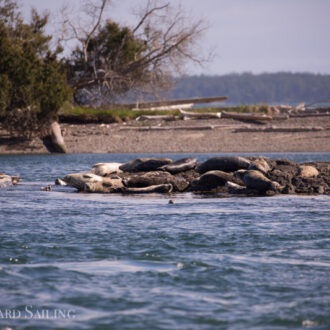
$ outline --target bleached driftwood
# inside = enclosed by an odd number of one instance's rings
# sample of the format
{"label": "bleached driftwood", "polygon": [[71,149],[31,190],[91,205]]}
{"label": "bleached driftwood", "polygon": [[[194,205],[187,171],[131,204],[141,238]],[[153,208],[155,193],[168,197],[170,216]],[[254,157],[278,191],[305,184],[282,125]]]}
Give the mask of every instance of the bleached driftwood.
{"label": "bleached driftwood", "polygon": [[170,115],[142,115],[138,117],[137,116],[136,121],[153,120],[159,120],[174,121],[180,118],[178,116]]}
{"label": "bleached driftwood", "polygon": [[221,118],[221,112],[215,113],[199,113],[183,111],[182,109],[179,109],[181,119],[217,119]]}
{"label": "bleached driftwood", "polygon": [[249,113],[241,113],[227,112],[223,111],[221,114],[221,117],[224,118],[228,118],[241,120],[258,121],[270,121],[273,119],[272,116],[266,115],[267,114]]}
{"label": "bleached driftwood", "polygon": [[162,126],[164,127],[158,126],[146,126],[142,127],[130,126],[121,127],[120,130],[123,131],[127,131],[131,130],[136,131],[159,131],[180,130],[202,130],[223,129],[228,129],[247,128],[251,126],[233,125],[205,125],[203,126]]}
{"label": "bleached driftwood", "polygon": [[127,130],[146,131],[159,131],[178,130],[211,130],[215,127],[212,125],[206,125],[204,126],[169,126],[163,127],[159,126],[155,126],[135,127],[123,127],[119,129],[123,131]]}
{"label": "bleached driftwood", "polygon": [[234,131],[235,132],[305,132],[318,131],[322,131],[326,129],[323,127],[316,126],[314,127],[275,127],[255,128],[239,128]]}

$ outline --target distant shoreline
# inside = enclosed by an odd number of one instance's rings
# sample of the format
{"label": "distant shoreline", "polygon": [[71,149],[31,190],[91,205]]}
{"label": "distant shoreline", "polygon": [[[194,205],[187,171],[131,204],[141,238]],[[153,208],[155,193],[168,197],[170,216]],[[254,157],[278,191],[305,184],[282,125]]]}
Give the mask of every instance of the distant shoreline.
{"label": "distant shoreline", "polygon": [[[261,153],[284,152],[330,152],[330,117],[313,117],[309,118],[292,118],[282,121],[275,121],[265,125],[253,124],[230,119],[194,120],[163,122],[165,121],[155,121],[141,122],[131,121],[126,124],[61,124],[68,153]],[[0,154],[45,154],[49,152],[38,137],[29,143],[10,140],[4,131],[0,131]],[[280,127],[284,128],[297,127],[321,127],[325,130],[304,132],[237,132],[235,128],[247,125],[252,128],[269,127]],[[141,131],[138,129],[146,129],[150,127],[166,127],[166,130],[145,130]],[[207,130],[208,126],[217,128]]]}

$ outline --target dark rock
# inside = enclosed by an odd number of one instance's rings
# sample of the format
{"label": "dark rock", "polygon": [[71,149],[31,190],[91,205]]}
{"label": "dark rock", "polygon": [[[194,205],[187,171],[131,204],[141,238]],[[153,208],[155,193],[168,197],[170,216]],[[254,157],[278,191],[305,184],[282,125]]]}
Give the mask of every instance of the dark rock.
{"label": "dark rock", "polygon": [[283,194],[294,194],[295,192],[295,187],[291,184],[287,184],[282,191]]}

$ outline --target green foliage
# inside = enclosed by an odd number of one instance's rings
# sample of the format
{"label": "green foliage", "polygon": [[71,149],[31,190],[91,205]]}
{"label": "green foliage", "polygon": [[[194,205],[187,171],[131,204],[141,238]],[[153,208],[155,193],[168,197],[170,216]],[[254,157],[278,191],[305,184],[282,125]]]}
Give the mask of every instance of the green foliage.
{"label": "green foliage", "polygon": [[[63,66],[56,58],[56,53],[52,53],[49,49],[50,37],[44,35],[43,29],[47,23],[47,16],[41,17],[33,10],[31,24],[24,24],[16,10],[15,1],[7,0],[0,0],[0,16],[7,16],[7,20],[0,21],[0,97],[0,115],[4,126],[14,135],[29,138],[33,135],[41,133],[56,117],[58,110],[70,94],[70,90],[66,83],[66,75],[63,70]],[[16,21],[11,20],[16,16]]]}
{"label": "green foliage", "polygon": [[[125,72],[126,66],[140,58],[146,49],[146,44],[144,40],[136,38],[128,27],[122,27],[108,19],[103,27],[102,25],[96,35],[89,41],[86,54],[81,46],[75,49],[67,63],[69,74],[69,79],[76,91],[75,98],[76,102],[79,103],[79,89],[88,88],[92,89],[96,86],[104,86],[104,88],[98,88],[99,97],[104,92],[108,91],[117,96],[128,91],[132,82],[143,81],[143,77],[149,73],[146,67],[137,68],[131,72]],[[104,77],[101,72],[113,73],[113,77],[110,79]],[[92,87],[87,84],[94,79]],[[85,92],[84,96],[87,96]]]}

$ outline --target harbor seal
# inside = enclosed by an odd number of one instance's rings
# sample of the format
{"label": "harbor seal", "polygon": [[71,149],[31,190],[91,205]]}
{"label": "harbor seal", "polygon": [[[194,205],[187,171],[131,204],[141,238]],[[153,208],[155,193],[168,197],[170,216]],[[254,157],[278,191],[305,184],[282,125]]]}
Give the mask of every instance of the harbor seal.
{"label": "harbor seal", "polygon": [[159,169],[165,171],[170,172],[168,173],[175,174],[181,172],[187,171],[195,168],[197,164],[197,158],[185,158],[178,160],[170,164],[161,166]]}
{"label": "harbor seal", "polygon": [[168,158],[139,158],[134,160],[133,160],[121,165],[121,166],[118,168],[124,172],[142,172],[155,171],[161,167],[162,166],[167,165],[173,163],[173,160],[172,160]]}
{"label": "harbor seal", "polygon": [[256,170],[262,172],[263,174],[267,174],[271,169],[271,168],[268,163],[264,158],[259,158],[255,160],[249,165],[248,170]]}
{"label": "harbor seal", "polygon": [[176,177],[171,174],[167,172],[159,171],[150,171],[152,172],[139,173],[127,176],[123,178],[123,182],[125,187],[138,188],[151,186],[163,184],[170,184],[173,186],[173,190],[181,192],[185,190],[189,185],[188,181],[181,177]]}
{"label": "harbor seal", "polygon": [[122,192],[122,189],[124,186],[121,178],[113,178],[115,179],[107,178],[103,178],[102,181],[91,182],[87,182],[84,187],[84,191],[92,193],[115,193]]}
{"label": "harbor seal", "polygon": [[237,156],[234,156],[230,157],[217,157],[211,158],[206,161],[198,166],[197,166],[196,170],[197,172],[202,174],[210,171],[217,170],[223,171],[226,172],[232,172],[236,171],[240,169],[247,169],[249,166],[251,162],[247,159],[242,157]]}
{"label": "harbor seal", "polygon": [[211,191],[220,187],[223,187],[226,183],[228,181],[235,181],[233,174],[227,173],[222,171],[214,170],[216,171],[211,171],[207,172],[204,174],[199,178],[191,182],[190,189],[192,191]]}
{"label": "harbor seal", "polygon": [[155,185],[147,187],[141,188],[129,188],[125,187],[122,189],[122,193],[130,193],[134,194],[149,193],[168,193],[172,192],[173,186],[170,184],[162,184],[160,185]]}
{"label": "harbor seal", "polygon": [[103,177],[87,172],[85,172],[81,173],[67,174],[62,180],[69,186],[73,187],[81,191],[85,190],[85,186],[87,183],[91,183],[102,182],[103,178]]}
{"label": "harbor seal", "polygon": [[93,166],[89,172],[100,176],[109,176],[112,174],[117,174],[123,172],[118,168],[123,164],[121,163],[117,163],[113,162],[115,163],[98,163]]}
{"label": "harbor seal", "polygon": [[256,190],[260,192],[265,192],[269,190],[275,191],[279,191],[281,187],[279,183],[270,180],[266,177],[260,172],[255,170],[249,170],[244,174],[243,181],[247,188]]}

